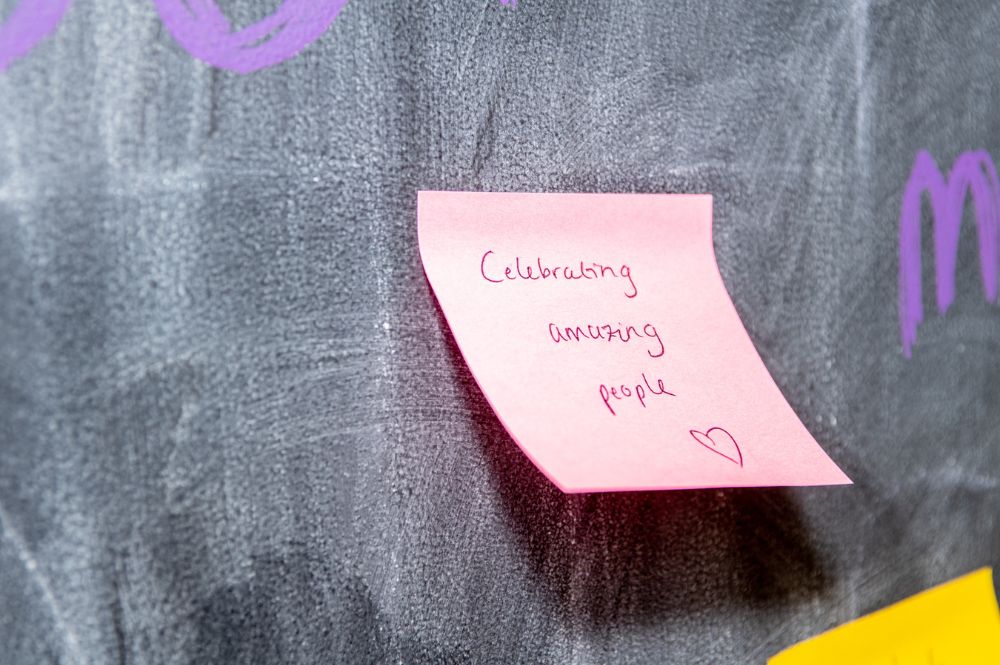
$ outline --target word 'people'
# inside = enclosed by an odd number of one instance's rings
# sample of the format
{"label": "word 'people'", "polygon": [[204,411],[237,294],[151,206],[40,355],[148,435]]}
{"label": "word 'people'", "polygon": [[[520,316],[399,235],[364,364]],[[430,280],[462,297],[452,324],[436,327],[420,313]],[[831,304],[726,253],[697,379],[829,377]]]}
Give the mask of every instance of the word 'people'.
{"label": "word 'people'", "polygon": [[667,391],[663,379],[657,379],[654,388],[643,371],[641,375],[642,383],[637,382],[632,386],[624,384],[608,386],[603,384],[599,385],[599,394],[605,405],[613,416],[617,415],[615,410],[612,406],[611,400],[621,401],[632,398],[637,399],[643,408],[646,408],[646,395],[659,396],[676,396],[673,392]]}

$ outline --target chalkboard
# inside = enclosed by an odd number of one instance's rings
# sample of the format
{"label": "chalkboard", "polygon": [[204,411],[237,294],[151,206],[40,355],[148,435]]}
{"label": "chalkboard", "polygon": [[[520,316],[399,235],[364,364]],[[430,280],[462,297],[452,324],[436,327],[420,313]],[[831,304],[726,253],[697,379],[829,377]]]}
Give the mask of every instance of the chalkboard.
{"label": "chalkboard", "polygon": [[[936,298],[932,201],[918,192],[923,318],[909,347],[901,334],[900,221],[905,189],[923,150],[946,177],[956,159],[973,150],[1000,155],[1000,6],[990,2],[914,3],[461,1],[350,0],[281,19],[283,46],[246,56],[273,26],[264,23],[227,51],[215,48],[178,0],[37,2],[52,24],[7,33],[0,89],[0,663],[756,663],[802,639],[1000,558],[1000,408],[1000,310],[984,294],[976,205],[967,204],[958,241],[954,301],[942,316]],[[470,376],[423,274],[416,246],[416,191],[424,189],[558,192],[710,192],[714,197],[714,243],[725,285],[764,362],[801,420],[856,484],[844,487],[563,495],[515,447]],[[217,8],[237,28],[269,20],[279,1],[226,0]],[[0,0],[0,21],[22,21],[32,0]]]}

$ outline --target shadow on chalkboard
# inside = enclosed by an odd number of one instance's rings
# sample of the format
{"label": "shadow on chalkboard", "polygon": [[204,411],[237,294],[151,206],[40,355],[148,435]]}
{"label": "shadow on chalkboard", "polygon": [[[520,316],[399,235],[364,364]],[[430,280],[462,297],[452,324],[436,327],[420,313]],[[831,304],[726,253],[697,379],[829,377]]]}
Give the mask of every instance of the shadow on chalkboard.
{"label": "shadow on chalkboard", "polygon": [[[476,433],[486,462],[525,556],[561,610],[584,619],[596,627],[621,625],[623,621],[644,624],[659,623],[666,617],[744,606],[757,609],[806,601],[826,593],[832,583],[789,490],[775,488],[574,494],[563,494],[524,455],[496,417],[468,369],[452,336],[445,332],[450,359],[475,418]],[[448,332],[447,323],[438,307],[439,324]]]}

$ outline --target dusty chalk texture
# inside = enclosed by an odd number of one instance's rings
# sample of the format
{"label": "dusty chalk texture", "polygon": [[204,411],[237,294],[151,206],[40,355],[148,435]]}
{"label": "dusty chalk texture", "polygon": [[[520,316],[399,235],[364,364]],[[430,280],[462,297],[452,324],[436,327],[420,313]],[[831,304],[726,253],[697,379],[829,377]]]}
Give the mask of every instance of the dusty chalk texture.
{"label": "dusty chalk texture", "polygon": [[[954,305],[944,318],[934,310],[930,245],[924,243],[926,317],[909,361],[902,355],[897,310],[899,200],[917,150],[928,149],[945,169],[964,150],[983,148],[1000,157],[1000,6],[990,3],[629,2],[402,0],[351,0],[324,35],[291,60],[243,77],[198,63],[173,41],[150,2],[76,0],[54,33],[0,77],[0,663],[759,663],[788,644],[983,565],[1000,565],[1000,408],[1000,308],[983,300],[970,210],[963,225]],[[508,438],[468,374],[424,277],[416,248],[415,192],[421,190],[710,192],[715,196],[714,242],[724,281],[757,348],[794,410],[855,484],[851,487],[562,496]],[[219,4],[238,26],[273,12],[278,3],[228,0]],[[0,0],[0,18],[17,2]]]}

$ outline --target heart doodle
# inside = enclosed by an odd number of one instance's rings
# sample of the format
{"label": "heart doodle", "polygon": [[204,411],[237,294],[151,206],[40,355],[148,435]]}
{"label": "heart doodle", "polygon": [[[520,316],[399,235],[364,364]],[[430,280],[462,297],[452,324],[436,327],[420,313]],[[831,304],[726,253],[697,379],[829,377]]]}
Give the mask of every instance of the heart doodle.
{"label": "heart doodle", "polygon": [[721,456],[742,467],[743,461],[741,450],[735,440],[729,432],[720,427],[712,427],[706,432],[690,429],[690,433],[695,440],[704,447]]}

